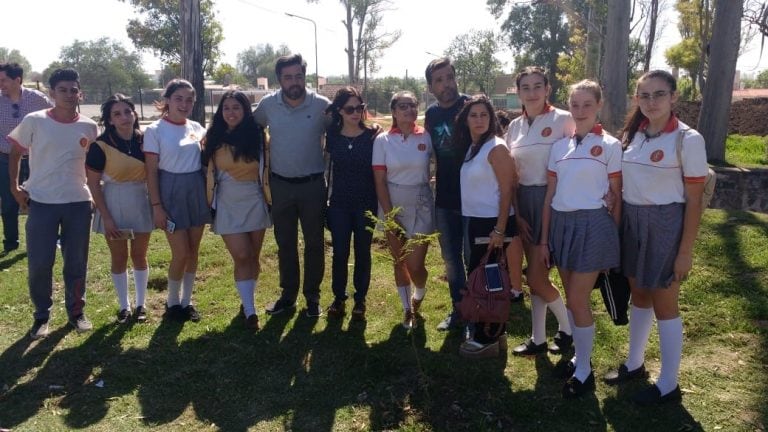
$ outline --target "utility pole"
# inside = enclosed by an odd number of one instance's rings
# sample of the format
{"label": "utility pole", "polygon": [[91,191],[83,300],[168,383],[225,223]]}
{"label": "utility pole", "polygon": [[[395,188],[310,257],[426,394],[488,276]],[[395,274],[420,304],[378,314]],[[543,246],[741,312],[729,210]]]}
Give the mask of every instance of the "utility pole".
{"label": "utility pole", "polygon": [[200,9],[200,0],[180,0],[180,7],[181,39],[182,43],[181,52],[181,76],[193,85],[196,93],[196,100],[190,118],[205,127],[205,98],[203,74],[202,37],[202,27]]}

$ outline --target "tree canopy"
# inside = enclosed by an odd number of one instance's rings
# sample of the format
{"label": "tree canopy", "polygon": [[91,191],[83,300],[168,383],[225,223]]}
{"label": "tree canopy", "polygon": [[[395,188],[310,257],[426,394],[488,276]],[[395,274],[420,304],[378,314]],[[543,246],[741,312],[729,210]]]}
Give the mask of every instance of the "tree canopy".
{"label": "tree canopy", "polygon": [[474,30],[468,33],[460,35],[454,38],[445,52],[446,56],[452,58],[455,67],[458,82],[463,92],[472,91],[478,91],[488,95],[492,92],[495,78],[501,71],[501,63],[493,56],[499,49],[499,38],[492,30]]}
{"label": "tree canopy", "polygon": [[[141,50],[148,50],[156,54],[165,64],[180,64],[181,42],[179,4],[179,0],[121,0],[134,6],[140,17],[131,19],[126,28],[129,37],[137,48]],[[221,56],[219,45],[223,40],[223,29],[215,14],[213,0],[200,0],[200,10],[202,25],[202,38],[203,68],[206,73],[212,75]]]}
{"label": "tree canopy", "polygon": [[26,77],[32,72],[31,65],[29,61],[16,49],[11,49],[4,47],[0,47],[0,63],[17,63],[21,66],[24,71]]}
{"label": "tree canopy", "polygon": [[87,41],[76,40],[71,44],[62,48],[58,60],[50,64],[43,73],[43,80],[46,81],[55,68],[68,67],[76,69],[80,75],[81,87],[89,103],[101,103],[110,95],[119,92],[129,95],[134,94],[138,89],[153,87],[152,82],[143,70],[140,55],[135,52],[129,52],[120,42],[104,37],[95,40]]}
{"label": "tree canopy", "polygon": [[270,85],[274,85],[278,82],[275,73],[275,65],[278,58],[284,55],[290,54],[290,50],[286,45],[282,45],[276,49],[268,43],[249,47],[249,48],[237,54],[237,69],[245,78],[250,83],[255,87],[257,83],[256,80],[260,77],[267,77]]}

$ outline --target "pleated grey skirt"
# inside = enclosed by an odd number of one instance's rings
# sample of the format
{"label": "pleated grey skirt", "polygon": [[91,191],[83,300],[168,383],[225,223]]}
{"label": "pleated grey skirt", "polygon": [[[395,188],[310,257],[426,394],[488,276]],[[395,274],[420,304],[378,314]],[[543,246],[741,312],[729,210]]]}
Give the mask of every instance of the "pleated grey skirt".
{"label": "pleated grey skirt", "polygon": [[636,278],[636,288],[652,289],[668,287],[674,279],[674,265],[683,231],[684,203],[674,203],[666,205],[634,205],[624,202],[622,213],[622,268],[625,276]]}
{"label": "pleated grey skirt", "polygon": [[555,265],[560,268],[581,273],[593,272],[618,267],[620,263],[620,246],[618,228],[605,207],[597,209],[581,210],[567,212],[561,212],[553,209],[550,224],[549,245],[553,255]]}
{"label": "pleated grey skirt", "polygon": [[[152,214],[147,189],[146,182],[104,182],[102,187],[104,199],[108,210],[118,229],[131,229],[136,233],[150,233],[153,229]],[[93,232],[104,234],[105,230],[103,218],[97,208],[94,213],[92,228]]]}
{"label": "pleated grey skirt", "polygon": [[[393,208],[399,207],[400,211],[396,217],[406,231],[406,237],[411,238],[417,234],[421,234],[428,235],[434,233],[434,202],[432,192],[428,184],[420,185],[401,185],[392,183],[388,183],[388,189],[391,203]],[[384,219],[385,215],[379,206],[379,218]]]}
{"label": "pleated grey skirt", "polygon": [[232,179],[222,179],[216,185],[216,211],[212,227],[214,232],[220,235],[244,233],[265,229],[271,226],[271,220],[261,187],[257,181],[249,181],[245,182]]}
{"label": "pleated grey skirt", "polygon": [[526,221],[531,228],[532,238],[532,244],[538,243],[541,237],[541,226],[542,212],[547,186],[526,186],[520,185],[517,192],[517,207],[514,211],[518,214]]}
{"label": "pleated grey skirt", "polygon": [[159,184],[161,203],[170,220],[174,222],[176,230],[185,229],[201,226],[211,222],[211,214],[207,202],[205,184],[205,175],[202,170],[178,174],[160,170],[159,175]]}

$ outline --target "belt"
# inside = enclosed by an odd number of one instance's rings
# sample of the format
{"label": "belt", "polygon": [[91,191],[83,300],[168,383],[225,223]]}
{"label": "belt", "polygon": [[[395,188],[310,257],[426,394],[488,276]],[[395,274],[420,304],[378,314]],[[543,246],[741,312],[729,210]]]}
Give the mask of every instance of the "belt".
{"label": "belt", "polygon": [[285,177],[278,174],[272,172],[271,175],[273,177],[286,182],[294,184],[300,184],[305,183],[319,179],[323,177],[325,173],[317,173],[299,177]]}

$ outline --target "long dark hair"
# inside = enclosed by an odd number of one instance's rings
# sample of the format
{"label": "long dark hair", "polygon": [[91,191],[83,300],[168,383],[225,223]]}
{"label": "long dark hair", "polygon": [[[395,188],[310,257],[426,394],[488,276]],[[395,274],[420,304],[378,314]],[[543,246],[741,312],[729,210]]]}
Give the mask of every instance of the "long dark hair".
{"label": "long dark hair", "polygon": [[137,113],[133,102],[130,97],[118,93],[111,96],[101,105],[100,109],[101,117],[99,121],[100,125],[104,126],[104,132],[100,135],[98,139],[104,141],[108,144],[117,148],[116,142],[114,137],[117,135],[116,128],[111,122],[111,111],[114,105],[121,102],[129,106],[134,115],[133,133],[134,137],[138,140],[138,144],[141,145],[143,141],[143,133],[141,132]]}
{"label": "long dark hair", "polygon": [[[632,111],[627,115],[623,129],[621,130],[621,134],[625,137],[622,144],[625,149],[632,141],[639,128],[640,125],[646,118],[642,112],[639,105],[635,102]],[[673,75],[666,71],[662,70],[653,70],[642,75],[637,81],[636,92],[642,82],[649,79],[656,78],[664,80],[669,86],[672,93],[676,92],[676,80]]]}
{"label": "long dark hair", "polygon": [[[340,113],[341,110],[352,97],[357,98],[362,105],[364,102],[360,92],[355,88],[351,86],[346,86],[337,91],[331,104],[326,108],[325,113],[331,115],[332,122],[327,129],[328,134],[334,135],[339,134],[343,126],[343,119]],[[373,129],[364,123],[367,118],[367,111],[363,111],[361,119],[358,125],[362,130]]]}
{"label": "long dark hair", "polygon": [[179,78],[174,78],[167,84],[162,95],[163,99],[155,102],[153,104],[158,111],[163,115],[167,114],[169,109],[167,101],[178,89],[182,88],[186,88],[192,90],[193,94],[195,94],[195,90],[193,86],[189,81]]}
{"label": "long dark hair", "polygon": [[[239,91],[230,90],[223,94],[204,139],[204,148],[202,158],[204,166],[208,163],[218,149],[225,143],[230,145],[233,150],[233,156],[235,160],[241,159],[247,162],[258,161],[264,142],[264,130],[255,121],[251,113],[249,100],[245,94]],[[228,126],[223,117],[223,103],[229,99],[235,99],[242,107],[244,114],[243,120],[232,131],[228,130]]]}
{"label": "long dark hair", "polygon": [[468,118],[471,108],[476,105],[482,105],[486,108],[489,118],[489,126],[487,131],[481,136],[477,146],[473,148],[471,153],[465,161],[470,161],[476,156],[480,149],[486,142],[499,133],[500,125],[493,106],[490,100],[487,96],[481,94],[473,96],[467,100],[457,116],[454,129],[453,144],[455,148],[465,153],[467,148],[473,143],[468,124]]}

